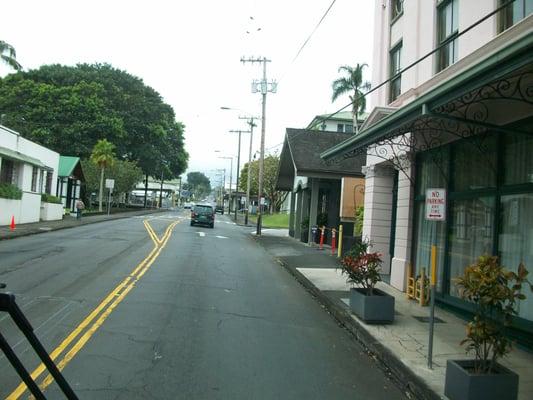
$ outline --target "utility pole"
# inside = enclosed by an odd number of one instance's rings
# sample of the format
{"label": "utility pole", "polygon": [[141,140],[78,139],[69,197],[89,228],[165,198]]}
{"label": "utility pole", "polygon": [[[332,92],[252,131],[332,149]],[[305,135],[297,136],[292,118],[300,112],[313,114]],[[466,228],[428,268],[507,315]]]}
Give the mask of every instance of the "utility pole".
{"label": "utility pole", "polygon": [[254,80],[252,84],[252,93],[256,93],[260,91],[262,95],[262,120],[260,150],[259,171],[258,194],[258,201],[257,224],[256,235],[261,236],[262,216],[262,206],[261,202],[263,191],[264,160],[265,127],[266,119],[266,96],[268,92],[276,93],[277,87],[277,83],[273,81],[269,83],[267,79],[266,69],[267,63],[272,61],[265,57],[261,58],[252,58],[254,57],[246,58],[242,57],[240,61],[244,64],[249,62],[254,63],[263,63],[263,77],[261,81]]}
{"label": "utility pole", "polygon": [[[224,159],[230,159],[230,170],[229,189],[229,194],[228,209],[228,213],[232,212],[231,211],[231,195],[232,179],[233,161],[233,157],[227,156],[219,156],[219,158]],[[224,185],[225,187],[225,182]]]}
{"label": "utility pole", "polygon": [[[248,133],[251,131],[234,130],[230,130],[230,133],[237,133],[239,134],[238,139],[238,143],[237,162],[237,166],[236,185],[236,189],[235,193],[237,193],[239,189],[239,175],[240,163],[241,143],[241,137],[242,133]],[[235,210],[235,222],[237,222],[237,215],[238,207],[236,203]]]}
{"label": "utility pole", "polygon": [[250,197],[251,175],[251,160],[252,154],[253,132],[253,128],[256,126],[254,122],[255,117],[253,116],[249,117],[245,116],[243,117],[239,116],[239,119],[246,119],[248,124],[250,127],[250,133],[249,154],[248,165],[247,184],[247,188],[245,208],[245,225],[248,225],[249,210],[250,202]]}

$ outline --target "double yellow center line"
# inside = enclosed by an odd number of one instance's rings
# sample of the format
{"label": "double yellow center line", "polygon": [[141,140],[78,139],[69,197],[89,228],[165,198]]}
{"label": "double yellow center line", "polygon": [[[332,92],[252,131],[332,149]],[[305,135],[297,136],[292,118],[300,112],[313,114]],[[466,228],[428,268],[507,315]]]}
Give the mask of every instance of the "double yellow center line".
{"label": "double yellow center line", "polygon": [[[115,308],[126,296],[133,288],[139,280],[149,269],[167,243],[171,235],[173,229],[180,221],[176,221],[169,225],[161,238],[158,237],[146,219],[143,223],[154,243],[154,247],[145,259],[142,260],[126,278],[115,287],[108,295],[63,341],[50,355],[51,359],[55,361],[60,372],[83,347],[91,337],[100,327]],[[12,400],[19,399],[27,389],[26,384],[22,382],[5,400]],[[42,363],[30,374],[34,381],[38,379],[46,369]],[[42,391],[53,382],[53,378],[49,373],[38,386]],[[67,350],[67,348],[77,339],[79,339]],[[63,355],[59,361],[55,360]]]}

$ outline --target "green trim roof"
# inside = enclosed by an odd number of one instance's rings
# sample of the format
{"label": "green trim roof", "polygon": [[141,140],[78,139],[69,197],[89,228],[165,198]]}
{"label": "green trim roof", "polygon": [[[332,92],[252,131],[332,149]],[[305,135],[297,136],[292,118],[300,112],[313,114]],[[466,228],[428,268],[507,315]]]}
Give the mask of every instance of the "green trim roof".
{"label": "green trim roof", "polygon": [[482,61],[454,76],[440,85],[430,90],[415,100],[343,142],[321,153],[321,157],[327,160],[339,157],[351,151],[363,148],[376,143],[392,131],[421,117],[426,117],[427,111],[451,101],[458,96],[467,92],[472,89],[505,75],[523,66],[533,62],[533,33],[528,33],[503,49],[494,53]]}
{"label": "green trim roof", "polygon": [[4,157],[15,160],[20,161],[46,169],[50,169],[43,162],[35,158],[26,155],[16,151],[0,146],[0,157]]}
{"label": "green trim roof", "polygon": [[61,177],[69,177],[73,175],[73,172],[75,168],[80,161],[80,157],[65,156],[61,156],[60,155],[58,176]]}

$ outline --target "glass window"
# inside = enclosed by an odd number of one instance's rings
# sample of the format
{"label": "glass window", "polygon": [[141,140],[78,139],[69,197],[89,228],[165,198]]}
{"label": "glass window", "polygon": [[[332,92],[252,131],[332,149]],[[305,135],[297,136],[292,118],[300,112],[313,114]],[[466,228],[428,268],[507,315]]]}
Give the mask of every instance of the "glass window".
{"label": "glass window", "polygon": [[444,1],[438,6],[437,13],[438,14],[437,21],[438,26],[437,27],[437,46],[439,46],[449,39],[452,42],[449,42],[437,52],[438,61],[437,62],[437,73],[450,65],[456,62],[458,58],[458,39],[453,39],[458,33],[458,0],[447,0],[449,1]]}
{"label": "glass window", "polygon": [[[533,267],[533,193],[505,196],[501,197],[501,231],[499,237],[499,252],[501,263],[508,269],[516,272],[518,265],[522,262],[531,271]],[[519,302],[519,316],[528,319],[533,320],[533,296],[528,289],[526,293],[526,300]]]}
{"label": "glass window", "polygon": [[401,93],[401,75],[398,75],[401,69],[401,56],[402,44],[400,43],[391,50],[390,55],[390,75],[391,79],[390,86],[390,102],[394,101]]}
{"label": "glass window", "polygon": [[345,124],[345,133],[353,133],[353,125],[351,124]]}
{"label": "glass window", "polygon": [[403,13],[403,0],[391,0],[391,21],[393,21],[399,16]]}
{"label": "glass window", "polygon": [[504,184],[514,184],[533,183],[533,136],[518,134],[511,135],[509,133],[505,138],[504,163],[505,161],[504,178]]}
{"label": "glass window", "polygon": [[[532,13],[533,13],[533,0],[516,0],[510,4],[499,12],[499,31],[502,32],[526,17]],[[499,5],[501,6],[509,0],[500,0]]]}
{"label": "glass window", "polygon": [[48,171],[46,177],[46,182],[45,191],[47,194],[51,194],[52,183],[53,173],[52,171]]}
{"label": "glass window", "polygon": [[465,267],[473,263],[481,255],[488,254],[492,254],[493,246],[493,228],[495,201],[494,197],[482,197],[480,198],[462,200],[458,200],[451,202],[451,211],[450,220],[451,226],[449,240],[449,246],[450,294],[454,296],[458,296],[458,291],[453,283],[453,279],[463,274]]}
{"label": "glass window", "polygon": [[416,246],[414,264],[415,276],[421,275],[421,269],[425,268],[426,277],[429,275],[430,267],[430,259],[432,240],[433,229],[436,228],[437,260],[438,275],[437,280],[437,291],[442,293],[443,289],[444,253],[445,233],[446,226],[445,222],[429,221],[425,219],[425,202],[419,201],[417,205],[417,218],[418,224],[414,240]]}
{"label": "glass window", "polygon": [[337,132],[344,132],[344,124],[337,124]]}
{"label": "glass window", "polygon": [[418,167],[418,188],[417,195],[424,195],[427,188],[443,188],[447,187],[448,174],[447,172],[448,166],[449,152],[447,147],[441,147],[428,152],[420,153]]}
{"label": "glass window", "polygon": [[37,184],[38,172],[38,168],[34,166],[32,171],[31,190],[32,192],[36,192],[37,190]]}
{"label": "glass window", "polygon": [[14,167],[14,163],[13,161],[8,159],[2,158],[1,162],[0,173],[0,183],[6,183],[10,184],[13,183]]}
{"label": "glass window", "polygon": [[492,136],[478,137],[468,141],[461,141],[454,146],[452,162],[454,174],[453,172],[454,191],[460,191],[473,190],[483,188],[491,188],[496,186],[496,136]]}

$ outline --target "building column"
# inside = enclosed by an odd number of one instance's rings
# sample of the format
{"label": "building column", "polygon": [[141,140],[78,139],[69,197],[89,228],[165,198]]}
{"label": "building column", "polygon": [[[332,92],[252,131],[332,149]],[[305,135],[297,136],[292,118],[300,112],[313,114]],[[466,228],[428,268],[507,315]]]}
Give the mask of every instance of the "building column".
{"label": "building column", "polygon": [[301,190],[296,193],[297,197],[296,204],[295,216],[294,237],[300,240],[301,234],[301,222],[302,208],[303,194],[303,190]]}
{"label": "building column", "polygon": [[365,167],[364,171],[365,175],[365,189],[363,233],[362,235],[364,240],[369,240],[373,243],[372,251],[381,253],[383,262],[382,269],[382,274],[390,274],[390,266],[391,260],[389,252],[391,227],[392,209],[391,211],[393,197],[392,194],[394,179],[394,171],[392,167],[380,165],[371,165]]}
{"label": "building column", "polygon": [[295,213],[296,193],[292,191],[290,193],[290,200],[289,221],[289,236],[294,237],[295,237]]}
{"label": "building column", "polygon": [[320,179],[316,178],[311,178],[311,189],[310,202],[309,221],[308,234],[309,242],[313,242],[314,238],[312,234],[312,227],[317,225],[318,202]]}
{"label": "building column", "polygon": [[[310,200],[309,191],[310,190],[306,189],[301,191],[301,196],[302,194],[301,207],[301,212],[300,221],[302,221],[306,219],[309,219],[309,208]],[[309,238],[308,236],[308,240],[309,242]]]}
{"label": "building column", "polygon": [[414,215],[414,189],[409,178],[414,177],[414,168],[410,167],[405,173],[399,170],[396,224],[396,229],[394,257],[392,260],[391,271],[390,284],[397,289],[404,291],[406,290],[406,272],[411,259],[412,241],[411,243]]}

